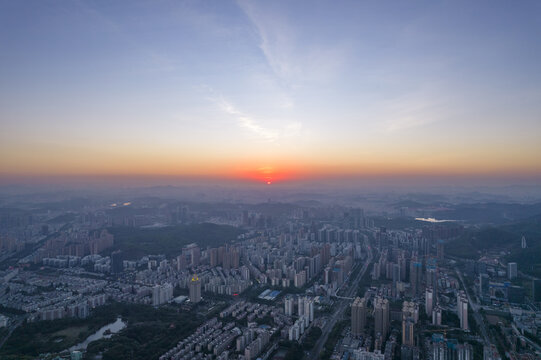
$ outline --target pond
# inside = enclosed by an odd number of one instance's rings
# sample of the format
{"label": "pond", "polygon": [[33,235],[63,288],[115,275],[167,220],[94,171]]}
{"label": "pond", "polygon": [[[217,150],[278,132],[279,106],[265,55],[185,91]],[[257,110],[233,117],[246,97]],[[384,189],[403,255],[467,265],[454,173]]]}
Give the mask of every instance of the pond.
{"label": "pond", "polygon": [[107,339],[111,337],[113,334],[117,333],[126,327],[126,325],[119,316],[115,322],[109,324],[104,326],[97,331],[93,334],[89,336],[86,340],[80,343],[69,348],[69,352],[76,350],[86,350],[88,344],[92,342],[103,338]]}

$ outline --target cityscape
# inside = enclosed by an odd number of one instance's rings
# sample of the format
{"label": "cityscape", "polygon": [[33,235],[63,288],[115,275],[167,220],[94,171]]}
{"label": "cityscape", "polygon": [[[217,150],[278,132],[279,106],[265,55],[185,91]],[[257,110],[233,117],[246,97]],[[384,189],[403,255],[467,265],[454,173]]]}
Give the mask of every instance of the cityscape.
{"label": "cityscape", "polygon": [[537,1],[334,1],[192,0],[74,1],[0,0],[0,360],[541,360],[541,70],[541,3]]}
{"label": "cityscape", "polygon": [[[5,196],[2,216],[0,309],[2,313],[0,357],[8,359],[326,359],[537,359],[541,353],[540,335],[541,323],[541,282],[539,278],[540,218],[529,214],[541,211],[541,204],[522,205],[499,203],[513,221],[500,225],[476,222],[475,217],[485,212],[486,203],[455,204],[457,197],[415,194],[386,196],[374,194],[363,199],[368,208],[311,200],[250,202],[179,202],[174,196],[109,200],[105,198],[45,195],[41,202],[30,202],[34,195]],[[461,220],[435,221],[444,214],[446,218],[465,217]]]}

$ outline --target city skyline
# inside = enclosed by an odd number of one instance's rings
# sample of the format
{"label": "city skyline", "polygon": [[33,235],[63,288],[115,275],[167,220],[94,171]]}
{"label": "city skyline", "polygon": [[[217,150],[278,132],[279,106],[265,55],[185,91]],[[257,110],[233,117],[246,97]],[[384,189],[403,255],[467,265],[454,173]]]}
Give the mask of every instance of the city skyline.
{"label": "city skyline", "polygon": [[538,2],[432,2],[398,3],[344,2],[339,6],[330,3],[233,1],[211,3],[189,2],[150,2],[114,3],[85,1],[61,3],[0,2],[0,177],[2,182],[83,180],[95,177],[106,179],[203,179],[219,182],[244,181],[275,184],[303,181],[373,181],[459,183],[490,182],[540,184],[541,122],[541,72],[537,71],[541,58],[539,13],[541,6]]}

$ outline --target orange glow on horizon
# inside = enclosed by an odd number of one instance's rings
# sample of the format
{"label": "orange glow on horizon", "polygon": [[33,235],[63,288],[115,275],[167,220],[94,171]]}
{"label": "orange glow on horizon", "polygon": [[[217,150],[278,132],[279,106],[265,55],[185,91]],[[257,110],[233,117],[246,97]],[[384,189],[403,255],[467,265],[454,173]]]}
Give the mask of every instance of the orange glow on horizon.
{"label": "orange glow on horizon", "polygon": [[355,159],[337,154],[324,158],[316,156],[286,156],[277,154],[259,159],[255,155],[241,157],[225,156],[220,158],[199,154],[191,156],[170,154],[166,157],[155,154],[134,154],[123,156],[89,156],[82,154],[81,158],[74,158],[69,153],[44,156],[45,152],[34,152],[32,156],[23,154],[18,157],[0,157],[0,180],[4,183],[8,183],[14,179],[50,179],[54,181],[71,180],[123,181],[120,179],[136,179],[141,182],[162,181],[224,181],[270,185],[276,185],[299,182],[344,180],[353,181],[360,179],[375,180],[379,178],[384,179],[417,178],[421,177],[459,179],[486,177],[541,179],[541,164],[538,160],[527,157],[512,157],[505,159],[501,156],[484,156],[472,157],[460,156],[444,158],[411,158],[398,152],[393,156],[366,156]]}

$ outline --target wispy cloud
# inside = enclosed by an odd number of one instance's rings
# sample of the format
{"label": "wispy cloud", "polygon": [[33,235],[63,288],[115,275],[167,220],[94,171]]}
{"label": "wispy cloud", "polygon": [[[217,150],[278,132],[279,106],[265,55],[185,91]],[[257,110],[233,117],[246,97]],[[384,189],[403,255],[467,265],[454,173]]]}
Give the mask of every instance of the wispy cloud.
{"label": "wispy cloud", "polygon": [[255,120],[251,117],[245,114],[239,110],[232,104],[226,100],[222,97],[219,97],[217,101],[219,108],[224,112],[235,119],[240,127],[244,128],[268,141],[275,141],[278,137],[279,133],[275,130],[266,128],[262,126]]}
{"label": "wispy cloud", "polygon": [[[211,95],[207,98],[222,112],[230,118],[234,120],[238,127],[247,131],[258,139],[270,142],[277,142],[282,139],[299,135],[302,129],[302,123],[297,121],[292,121],[285,119],[279,120],[262,119],[251,115],[243,111],[221,94],[217,93],[213,88],[207,85],[201,85],[200,90]],[[262,124],[263,122],[276,124],[280,126],[269,127]]]}
{"label": "wispy cloud", "polygon": [[284,16],[276,14],[268,9],[263,9],[260,4],[249,0],[238,0],[237,3],[254,27],[260,41],[258,45],[272,71],[286,87],[294,88],[303,85],[308,82],[318,82],[330,80],[341,70],[346,56],[345,48],[336,44],[319,44],[314,41],[311,34],[302,34]]}
{"label": "wispy cloud", "polygon": [[447,100],[436,94],[434,88],[432,92],[427,90],[423,91],[419,91],[404,95],[398,98],[394,98],[386,104],[382,104],[382,108],[385,109],[386,114],[384,116],[385,120],[383,124],[386,131],[392,132],[417,127],[424,126],[442,120],[442,113],[449,113],[443,109]]}

